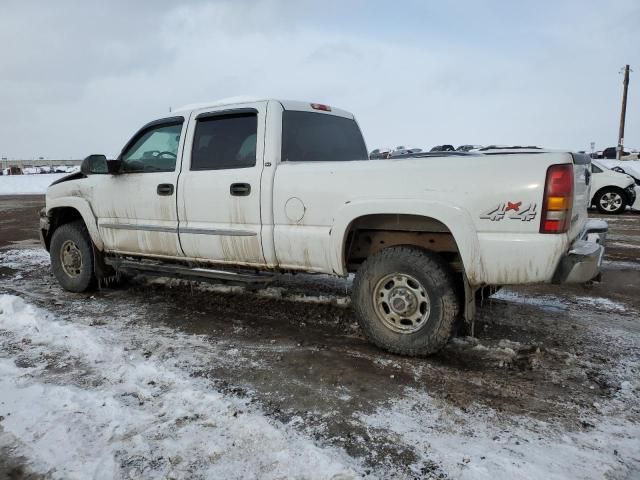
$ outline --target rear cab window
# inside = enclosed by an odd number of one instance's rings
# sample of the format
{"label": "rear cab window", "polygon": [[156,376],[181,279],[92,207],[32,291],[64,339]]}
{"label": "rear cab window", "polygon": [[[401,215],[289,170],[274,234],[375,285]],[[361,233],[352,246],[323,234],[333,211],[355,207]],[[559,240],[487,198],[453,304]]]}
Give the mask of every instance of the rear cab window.
{"label": "rear cab window", "polygon": [[285,110],[283,114],[282,133],[282,162],[342,161],[361,160],[368,160],[368,154],[364,140],[357,123],[352,119],[330,114],[290,110]]}

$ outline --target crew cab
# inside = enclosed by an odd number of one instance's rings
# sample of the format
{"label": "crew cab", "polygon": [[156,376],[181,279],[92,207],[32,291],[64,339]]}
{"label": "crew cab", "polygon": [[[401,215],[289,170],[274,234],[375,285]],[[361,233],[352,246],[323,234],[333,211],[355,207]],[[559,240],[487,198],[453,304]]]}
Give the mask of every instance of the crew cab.
{"label": "crew cab", "polygon": [[488,155],[463,153],[371,161],[354,115],[323,104],[265,99],[188,107],[144,125],[112,161],[98,154],[86,157],[79,172],[53,183],[48,190],[40,224],[41,240],[50,253],[53,272],[64,289],[80,293],[120,274],[137,272],[193,279],[261,283],[285,273],[306,272],[346,277],[353,272],[352,307],[367,338],[388,351],[409,355],[428,355],[441,349],[448,341],[458,319],[473,320],[476,293],[484,288],[511,284],[589,282],[599,274],[607,223],[587,220],[591,160],[586,155],[546,151]]}

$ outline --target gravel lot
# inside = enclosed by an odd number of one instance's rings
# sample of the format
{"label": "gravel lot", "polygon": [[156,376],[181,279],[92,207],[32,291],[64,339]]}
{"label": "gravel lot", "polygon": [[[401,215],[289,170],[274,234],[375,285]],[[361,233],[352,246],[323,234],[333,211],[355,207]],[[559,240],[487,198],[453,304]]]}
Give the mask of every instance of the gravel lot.
{"label": "gravel lot", "polygon": [[36,242],[37,214],[43,198],[0,196],[0,478],[451,478],[640,479],[640,214],[612,217],[602,283],[587,286],[506,288],[484,303],[476,322],[476,337],[457,338],[441,353],[427,359],[404,358],[379,351],[364,340],[348,307],[349,281],[307,276],[286,277],[262,291],[170,281],[138,281],[80,296],[61,291],[50,272],[47,255]]}

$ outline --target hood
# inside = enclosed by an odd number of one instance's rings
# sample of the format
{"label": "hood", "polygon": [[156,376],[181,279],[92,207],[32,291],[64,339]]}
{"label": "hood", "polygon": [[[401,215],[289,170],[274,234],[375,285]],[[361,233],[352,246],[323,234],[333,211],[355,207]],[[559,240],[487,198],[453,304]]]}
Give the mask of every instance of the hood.
{"label": "hood", "polygon": [[50,186],[77,179],[86,178],[86,177],[87,176],[80,172],[77,172],[70,174],[59,179],[51,183]]}

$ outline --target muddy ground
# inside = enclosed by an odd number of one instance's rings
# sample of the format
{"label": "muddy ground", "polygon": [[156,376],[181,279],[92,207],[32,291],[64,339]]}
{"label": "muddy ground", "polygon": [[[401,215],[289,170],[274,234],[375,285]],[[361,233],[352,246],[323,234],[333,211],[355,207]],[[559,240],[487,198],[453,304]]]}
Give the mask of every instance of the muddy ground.
{"label": "muddy ground", "polygon": [[[275,422],[292,425],[319,444],[338,447],[363,463],[366,474],[400,478],[459,478],[487,460],[494,450],[509,451],[523,462],[520,472],[547,472],[546,478],[584,478],[578,460],[567,468],[518,450],[526,443],[534,450],[567,435],[584,440],[586,454],[593,448],[588,437],[602,434],[600,427],[610,421],[636,428],[640,420],[639,383],[640,333],[640,214],[608,217],[610,232],[602,282],[587,286],[541,286],[506,288],[496,297],[485,301],[476,320],[475,337],[455,339],[442,353],[426,359],[407,358],[383,353],[365,341],[347,304],[350,282],[310,276],[284,277],[263,293],[183,283],[138,281],[86,295],[73,295],[59,289],[48,268],[0,267],[0,292],[19,296],[67,320],[89,314],[98,326],[133,311],[138,313],[130,323],[162,328],[163,335],[173,332],[206,338],[210,345],[211,361],[201,356],[181,361],[179,353],[161,353],[195,378],[209,380],[211,388],[228,395],[249,399]],[[37,213],[43,202],[42,197],[0,197],[0,252],[37,248]],[[477,438],[477,445],[488,445],[484,454],[469,447],[468,453],[450,459],[435,439],[434,424],[422,426],[420,413],[432,410],[435,403],[438,411],[452,414],[436,423],[462,439]],[[608,478],[640,478],[640,445],[623,450],[599,444],[597,453],[609,463]],[[3,434],[0,420],[0,478],[38,478],[22,451]],[[147,337],[130,346],[149,356],[159,355]],[[415,423],[419,435],[384,419],[401,418]],[[533,471],[526,462],[537,462]],[[408,401],[411,413],[402,409]]]}

